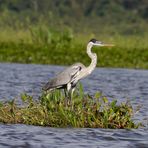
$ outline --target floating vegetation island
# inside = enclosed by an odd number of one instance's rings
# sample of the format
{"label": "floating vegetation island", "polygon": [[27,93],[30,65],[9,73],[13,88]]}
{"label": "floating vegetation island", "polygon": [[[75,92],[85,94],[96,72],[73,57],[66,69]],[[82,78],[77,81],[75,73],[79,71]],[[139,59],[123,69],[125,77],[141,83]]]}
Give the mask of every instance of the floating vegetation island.
{"label": "floating vegetation island", "polygon": [[20,105],[15,99],[4,103],[0,103],[0,123],[11,124],[9,123],[16,124],[23,124],[43,126],[56,127],[61,127],[94,128],[138,128],[140,124],[135,124],[132,119],[133,111],[132,107],[129,102],[122,103],[117,105],[117,100],[110,101],[105,97],[98,92],[93,96],[88,95],[84,93],[82,88],[78,89],[80,91],[75,93],[71,102],[70,99],[66,99],[62,92],[58,90],[48,94],[42,93],[38,100],[35,99],[31,96],[26,94],[22,94],[20,98],[22,102]]}

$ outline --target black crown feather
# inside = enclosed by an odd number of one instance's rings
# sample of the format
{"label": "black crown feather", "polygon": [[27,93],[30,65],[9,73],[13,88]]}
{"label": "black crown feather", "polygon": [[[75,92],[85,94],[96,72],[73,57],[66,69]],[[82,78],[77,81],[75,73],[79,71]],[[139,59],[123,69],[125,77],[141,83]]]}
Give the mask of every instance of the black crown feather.
{"label": "black crown feather", "polygon": [[92,39],[88,42],[91,42],[96,43],[97,40],[96,39]]}

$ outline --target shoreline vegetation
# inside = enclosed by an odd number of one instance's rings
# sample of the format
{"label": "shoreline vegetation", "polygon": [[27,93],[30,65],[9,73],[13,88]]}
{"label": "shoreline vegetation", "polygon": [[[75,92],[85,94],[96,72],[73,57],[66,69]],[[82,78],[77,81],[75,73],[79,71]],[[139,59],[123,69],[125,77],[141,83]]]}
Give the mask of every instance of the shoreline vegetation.
{"label": "shoreline vegetation", "polygon": [[10,29],[5,32],[5,30],[1,32],[0,39],[0,62],[24,63],[44,64],[63,65],[70,65],[76,62],[81,62],[87,65],[90,63],[90,59],[88,57],[86,53],[86,47],[87,43],[90,39],[94,37],[102,41],[115,44],[115,47],[109,48],[100,47],[98,48],[93,48],[93,51],[97,53],[98,57],[98,62],[97,66],[100,67],[128,68],[139,69],[148,69],[148,48],[147,35],[143,36],[144,37],[138,36],[131,36],[111,35],[107,36],[107,34],[99,37],[99,36],[94,34],[90,34],[86,37],[85,35],[74,34],[71,29],[64,29],[60,31],[43,26],[41,27],[30,28],[28,31],[22,30],[15,31]]}
{"label": "shoreline vegetation", "polygon": [[117,100],[110,101],[105,97],[101,94],[97,92],[93,97],[88,94],[84,94],[82,86],[80,86],[79,91],[75,93],[71,101],[63,95],[63,94],[59,89],[53,92],[48,94],[42,93],[38,100],[34,99],[33,97],[26,94],[22,94],[20,98],[22,102],[19,105],[16,99],[6,102],[0,102],[0,122],[6,124],[22,124],[42,126],[55,127],[65,127],[88,128],[100,128],[125,129],[138,128],[142,123],[134,123],[133,117],[134,113],[133,109],[129,101],[120,103],[122,104],[117,103]]}
{"label": "shoreline vegetation", "polygon": [[40,1],[36,0],[32,1],[17,0],[13,1],[3,0],[0,4],[0,62],[30,63],[39,64],[68,65],[70,65],[76,62],[81,62],[87,65],[91,62],[86,53],[86,45],[91,38],[95,38],[102,41],[115,44],[116,46],[112,48],[98,48],[92,49],[98,54],[98,62],[97,66],[102,67],[134,68],[135,69],[148,69],[148,26],[147,28],[148,18],[147,0],[137,1],[139,0],[134,1],[128,0],[125,1],[121,0],[101,0],[99,1],[95,0],[91,1],[89,0],[81,1],[71,0],[67,1],[63,0],[58,0],[54,1],[50,0],[44,0]]}

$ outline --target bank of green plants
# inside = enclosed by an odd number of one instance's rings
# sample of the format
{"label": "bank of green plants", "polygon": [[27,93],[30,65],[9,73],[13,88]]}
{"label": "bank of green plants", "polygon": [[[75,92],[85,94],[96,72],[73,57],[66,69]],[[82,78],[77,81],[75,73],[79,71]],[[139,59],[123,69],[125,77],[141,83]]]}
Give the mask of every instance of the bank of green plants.
{"label": "bank of green plants", "polygon": [[133,68],[148,69],[148,51],[147,34],[142,37],[134,36],[126,36],[116,35],[112,36],[108,34],[99,36],[100,35],[90,34],[86,35],[82,34],[75,34],[70,28],[62,29],[64,30],[59,30],[52,28],[37,26],[39,27],[32,27],[26,32],[22,30],[18,32],[10,29],[9,32],[10,33],[2,31],[2,33],[0,36],[0,62],[23,63],[47,64],[58,65],[68,65],[72,64],[76,62],[81,62],[87,65],[91,62],[86,52],[86,46],[88,42],[91,38],[95,38],[102,41],[112,43],[116,45],[112,48],[96,47],[92,50],[97,53],[98,57],[98,62],[97,66],[102,67],[112,67]]}
{"label": "bank of green plants", "polygon": [[116,100],[110,101],[104,96],[101,93],[97,92],[93,97],[88,94],[84,94],[83,89],[80,87],[79,91],[74,94],[72,99],[66,98],[60,90],[57,90],[53,92],[47,93],[42,93],[40,97],[36,99],[31,96],[26,94],[22,94],[20,98],[21,102],[15,99],[10,101],[0,103],[0,122],[7,124],[23,124],[43,126],[56,127],[61,127],[94,128],[138,128],[140,124],[134,123],[132,118],[134,113],[133,109],[131,105],[128,101],[120,104]]}

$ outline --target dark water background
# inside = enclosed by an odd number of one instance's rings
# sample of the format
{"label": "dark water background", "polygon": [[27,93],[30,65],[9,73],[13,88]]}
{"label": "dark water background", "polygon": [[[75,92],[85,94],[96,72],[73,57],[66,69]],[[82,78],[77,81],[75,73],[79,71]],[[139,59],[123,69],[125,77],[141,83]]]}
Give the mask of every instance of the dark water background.
{"label": "dark water background", "polygon": [[[136,108],[137,105],[141,105],[141,109],[134,117],[135,122],[141,121],[146,126],[142,128],[129,130],[125,129],[117,129],[113,130],[111,129],[77,128],[57,128],[43,127],[23,125],[6,125],[0,124],[0,148],[11,147],[11,148],[20,147],[20,148],[61,147],[65,148],[68,147],[74,148],[79,147],[93,148],[100,147],[110,147],[114,148],[118,147],[143,148],[148,148],[148,70],[132,70],[128,69],[96,68],[96,70],[88,77],[81,81],[84,87],[85,92],[92,94],[97,91],[101,91],[103,94],[111,99],[116,98],[119,102],[128,100],[126,98],[130,98],[132,105]],[[0,100],[3,101],[9,100],[13,98],[19,98],[20,93],[25,92],[29,93],[37,98],[40,94],[42,85],[51,77],[53,77],[57,72],[61,71],[65,67],[53,66],[37,65],[15,64],[0,64]]]}

